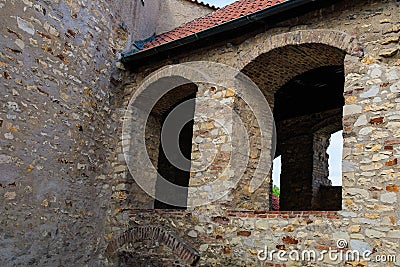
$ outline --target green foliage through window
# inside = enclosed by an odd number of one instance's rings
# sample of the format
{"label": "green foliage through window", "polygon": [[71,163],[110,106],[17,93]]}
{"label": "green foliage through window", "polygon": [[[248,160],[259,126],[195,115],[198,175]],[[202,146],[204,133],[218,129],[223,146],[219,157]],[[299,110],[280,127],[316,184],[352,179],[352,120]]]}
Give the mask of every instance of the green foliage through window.
{"label": "green foliage through window", "polygon": [[278,197],[280,197],[280,188],[278,186],[274,185],[272,189],[272,194]]}

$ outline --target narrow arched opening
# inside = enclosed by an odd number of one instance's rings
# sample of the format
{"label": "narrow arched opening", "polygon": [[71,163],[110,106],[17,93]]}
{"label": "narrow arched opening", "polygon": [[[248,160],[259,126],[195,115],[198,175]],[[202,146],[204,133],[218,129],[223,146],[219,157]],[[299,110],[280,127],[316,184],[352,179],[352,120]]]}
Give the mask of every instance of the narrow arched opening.
{"label": "narrow arched opening", "polygon": [[[155,186],[155,193],[154,208],[159,209],[185,209],[187,205],[187,190],[178,190],[174,191],[174,187],[166,186],[166,183],[171,183],[180,187],[188,187],[190,178],[191,158],[194,116],[197,87],[195,84],[188,81],[176,81],[184,78],[176,77],[169,77],[158,80],[154,86],[170,87],[172,83],[181,84],[166,93],[157,101],[147,119],[145,140],[148,155],[153,165],[157,171],[157,178]],[[171,201],[181,204],[175,205],[161,201],[170,198],[171,195]]]}

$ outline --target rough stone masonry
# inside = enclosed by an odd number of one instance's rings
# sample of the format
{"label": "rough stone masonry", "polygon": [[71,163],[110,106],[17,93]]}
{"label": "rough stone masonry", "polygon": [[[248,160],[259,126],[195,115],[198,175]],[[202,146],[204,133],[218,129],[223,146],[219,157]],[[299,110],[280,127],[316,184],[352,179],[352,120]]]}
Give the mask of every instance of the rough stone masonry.
{"label": "rough stone masonry", "polygon": [[[143,259],[150,259],[154,266],[186,264],[172,248],[148,236],[158,229],[169,236],[177,236],[181,247],[190,252],[188,259],[199,252],[201,266],[282,266],[276,261],[260,262],[257,258],[258,251],[263,248],[290,250],[312,249],[319,251],[336,246],[336,240],[343,239],[349,243],[345,249],[371,250],[374,255],[400,255],[399,175],[400,131],[400,69],[400,8],[397,0],[343,2],[283,21],[237,40],[228,40],[181,53],[173,58],[158,60],[144,64],[133,71],[115,69],[118,53],[127,47],[128,31],[108,1],[76,0],[35,1],[25,0],[0,0],[1,27],[0,72],[1,76],[0,121],[0,266],[107,266],[128,263],[143,263]],[[152,72],[167,65],[195,60],[220,62],[243,71],[258,85],[271,107],[281,111],[278,132],[294,131],[300,143],[284,135],[277,151],[291,159],[285,163],[289,174],[298,169],[297,154],[285,148],[289,144],[297,149],[304,143],[311,159],[326,159],[325,155],[312,149],[326,146],[324,133],[331,131],[326,125],[336,125],[339,111],[344,137],[342,202],[340,211],[270,211],[270,178],[255,192],[249,192],[248,184],[260,156],[259,127],[253,116],[235,93],[235,88],[218,88],[205,84],[197,85],[196,98],[228,102],[247,121],[246,128],[251,137],[251,149],[244,179],[226,198],[203,207],[178,211],[154,209],[154,201],[137,186],[127,170],[122,148],[129,145],[130,133],[121,132],[125,109],[141,82]],[[308,81],[301,75],[329,66],[343,67],[344,83],[340,93],[344,98],[342,107],[332,102],[332,109],[313,110],[315,117],[304,114],[306,126],[293,128],[297,118],[280,104],[288,94],[277,97],[281,89],[295,80]],[[212,121],[202,121],[194,119],[192,161],[198,157],[197,143],[218,139],[219,161],[200,174],[191,173],[190,187],[213,178],[225,180],[226,160],[231,152],[226,134]],[[160,117],[156,113],[148,120],[147,151],[156,166],[158,161]],[[327,184],[323,178],[314,183],[305,175],[299,184],[310,193],[303,203],[313,203],[321,186]],[[285,262],[283,266],[339,266],[327,259],[323,263]],[[350,266],[383,266],[382,262],[348,261],[340,264]],[[136,241],[121,234],[136,232],[132,229],[152,229],[140,234]],[[311,174],[324,173],[324,164],[313,170],[311,162],[305,162]],[[194,118],[201,118],[202,112],[214,112],[196,107]],[[395,262],[388,262],[386,266],[400,266],[400,258]],[[109,252],[118,258],[109,258],[106,249],[110,243]],[[314,97],[304,93],[302,102]],[[200,192],[198,196],[207,198],[209,192]],[[167,102],[168,107],[177,103]]]}
{"label": "rough stone masonry", "polygon": [[[201,252],[200,264],[214,266],[315,266],[338,266],[331,260],[310,263],[291,261],[280,263],[273,261],[260,262],[257,258],[258,251],[263,248],[302,251],[308,249],[319,251],[337,247],[336,241],[344,239],[348,244],[343,250],[372,251],[374,256],[399,255],[399,203],[398,176],[399,136],[398,127],[400,60],[399,48],[400,20],[398,3],[394,1],[355,1],[351,3],[340,3],[274,24],[264,31],[194,50],[182,50],[172,58],[159,59],[126,72],[125,107],[145,77],[154,71],[171,64],[200,60],[224,63],[243,71],[258,85],[274,112],[277,121],[278,153],[287,159],[282,161],[282,173],[289,177],[295,175],[302,179],[290,180],[286,187],[287,197],[280,203],[288,203],[284,212],[270,212],[270,178],[255,192],[249,192],[249,183],[260,156],[259,125],[240,98],[236,96],[232,107],[245,121],[251,144],[248,166],[239,186],[224,198],[209,205],[185,210],[153,210],[154,200],[139,188],[131,178],[122,156],[115,163],[115,173],[120,177],[118,189],[114,190],[114,216],[111,223],[115,230],[109,233],[118,236],[129,225],[159,225],[176,233]],[[197,119],[219,110],[201,109],[201,102],[208,98],[229,103],[235,91],[235,87],[226,91],[211,85],[198,84],[193,132],[192,162],[199,158],[199,144],[217,140],[222,141],[216,148],[218,157],[206,171],[190,174],[189,186],[197,186],[214,179],[226,179],[226,164],[230,151],[222,149],[229,141],[216,123]],[[343,187],[332,190],[324,177],[327,170],[326,157],[327,135],[342,128],[344,137],[343,160]],[[167,261],[175,256],[166,246],[150,245],[137,239],[133,250],[125,247],[140,262],[141,257],[162,257]],[[340,96],[338,101],[323,93],[324,87],[320,83],[325,70],[328,74],[325,82],[336,83],[335,77],[343,80],[341,87],[335,87]],[[145,140],[158,140],[160,125],[152,118],[148,122],[150,130]],[[159,150],[158,142],[147,141],[147,149],[156,167]],[[382,266],[382,262],[353,261],[348,259],[338,264],[351,266]],[[339,198],[339,206],[330,211],[318,205],[328,203]],[[124,132],[119,147],[129,147],[132,136]],[[188,203],[200,197],[206,199],[213,193],[205,191],[188,198]],[[310,93],[299,84],[307,82],[316,89]],[[385,263],[389,266],[400,266],[398,261]],[[301,103],[289,102],[292,95]]]}
{"label": "rough stone masonry", "polygon": [[57,1],[1,0],[0,5],[1,22],[0,53],[1,82],[0,119],[0,194],[1,198],[0,219],[0,266],[81,266],[98,263],[105,246],[105,223],[110,197],[111,159],[114,152],[117,137],[115,133],[117,118],[113,111],[115,93],[113,89],[111,74],[115,65],[116,55],[125,45],[126,34],[106,1]]}

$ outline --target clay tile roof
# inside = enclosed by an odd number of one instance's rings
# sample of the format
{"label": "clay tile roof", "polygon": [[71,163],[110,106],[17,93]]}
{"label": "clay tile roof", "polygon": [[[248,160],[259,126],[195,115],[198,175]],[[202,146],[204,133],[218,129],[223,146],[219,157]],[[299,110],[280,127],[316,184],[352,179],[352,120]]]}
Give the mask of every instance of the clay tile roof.
{"label": "clay tile roof", "polygon": [[186,1],[197,4],[198,5],[210,8],[216,10],[219,8],[213,5],[207,4],[209,3],[204,3],[203,1],[193,0],[186,0]]}
{"label": "clay tile roof", "polygon": [[196,19],[170,31],[157,36],[151,41],[145,44],[144,45],[144,49],[147,49],[158,46],[171,41],[177,40],[192,34],[197,33],[212,27],[220,25],[224,23],[253,13],[270,7],[278,4],[286,0],[239,0],[223,8],[217,10],[203,17]]}

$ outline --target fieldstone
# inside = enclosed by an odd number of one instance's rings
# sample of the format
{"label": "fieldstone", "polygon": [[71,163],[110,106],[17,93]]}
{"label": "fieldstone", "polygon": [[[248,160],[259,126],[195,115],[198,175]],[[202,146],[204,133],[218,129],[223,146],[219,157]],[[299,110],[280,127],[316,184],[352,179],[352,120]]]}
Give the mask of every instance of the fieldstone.
{"label": "fieldstone", "polygon": [[17,23],[19,28],[24,31],[28,33],[29,34],[34,35],[35,31],[34,27],[32,23],[25,20],[19,17],[17,17]]}
{"label": "fieldstone", "polygon": [[395,218],[392,216],[385,216],[382,220],[382,225],[386,225],[390,226],[395,225]]}
{"label": "fieldstone", "polygon": [[379,78],[382,74],[382,72],[380,68],[378,67],[379,68],[375,68],[371,71],[370,76],[373,78]]}
{"label": "fieldstone", "polygon": [[12,200],[16,198],[16,192],[7,192],[4,194],[4,198],[8,200]]}
{"label": "fieldstone", "polygon": [[122,183],[123,184],[118,184],[115,188],[116,191],[122,191],[126,190],[126,184]]}
{"label": "fieldstone", "polygon": [[385,34],[392,33],[396,33],[400,31],[400,27],[396,25],[391,26],[393,27],[387,29],[384,33]]}
{"label": "fieldstone", "polygon": [[354,212],[339,212],[340,215],[344,217],[349,217],[356,218],[357,216],[358,215]]}
{"label": "fieldstone", "polygon": [[282,231],[287,232],[293,232],[294,230],[294,229],[293,225],[289,225],[286,227],[282,228]]}
{"label": "fieldstone", "polygon": [[190,237],[196,238],[198,235],[196,231],[195,230],[191,230],[186,234]]}
{"label": "fieldstone", "polygon": [[234,89],[232,89],[228,88],[226,91],[225,97],[226,96],[227,97],[231,97],[235,96],[235,94]]}
{"label": "fieldstone", "polygon": [[298,238],[302,239],[307,237],[308,235],[308,233],[304,232],[298,232],[296,236]]}
{"label": "fieldstone", "polygon": [[385,237],[385,233],[383,233],[379,231],[372,229],[366,229],[365,232],[366,236],[370,238],[380,238]]}
{"label": "fieldstone", "polygon": [[56,37],[59,37],[60,35],[59,31],[53,27],[51,25],[49,30],[50,34],[51,34]]}
{"label": "fieldstone", "polygon": [[357,233],[355,234],[350,234],[350,238],[353,239],[364,240],[365,238],[366,237],[362,234]]}
{"label": "fieldstone", "polygon": [[204,140],[202,137],[198,136],[197,136],[194,141],[195,143],[199,144],[203,142]]}
{"label": "fieldstone", "polygon": [[400,120],[400,115],[392,115],[387,118],[390,120]]}
{"label": "fieldstone", "polygon": [[120,173],[125,171],[126,170],[126,166],[122,165],[118,165],[120,166],[115,167],[114,172],[116,173]]}
{"label": "fieldstone", "polygon": [[353,233],[357,233],[360,232],[361,228],[361,226],[359,225],[352,225],[348,228],[349,232]]}
{"label": "fieldstone", "polygon": [[233,246],[240,246],[242,245],[241,238],[239,237],[233,237],[230,242],[230,245]]}
{"label": "fieldstone", "polygon": [[86,164],[84,164],[78,163],[77,165],[77,169],[80,170],[82,170],[86,168]]}
{"label": "fieldstone", "polygon": [[38,45],[38,41],[32,38],[29,38],[29,41],[32,46],[37,47]]}
{"label": "fieldstone", "polygon": [[390,37],[383,39],[383,42],[382,40],[381,44],[386,45],[390,43],[397,43],[399,41],[399,37],[397,36],[394,36]]}
{"label": "fieldstone", "polygon": [[14,139],[14,135],[11,133],[5,133],[4,136],[4,138],[10,140]]}
{"label": "fieldstone", "polygon": [[373,57],[368,55],[369,56],[365,56],[362,60],[362,63],[368,65],[375,63],[377,60],[377,59]]}
{"label": "fieldstone", "polygon": [[386,205],[374,204],[376,205],[367,205],[367,208],[369,208],[379,212],[389,212],[394,211],[394,208],[391,204],[390,206]]}
{"label": "fieldstone", "polygon": [[8,102],[7,103],[7,108],[10,110],[18,112],[20,111],[18,103],[14,102],[10,102],[12,101]]}
{"label": "fieldstone", "polygon": [[361,223],[372,226],[380,226],[380,224],[378,220],[372,220],[364,218],[361,218],[360,221]]}
{"label": "fieldstone", "polygon": [[373,162],[374,160],[374,162],[389,158],[389,156],[382,154],[375,154],[372,159]]}
{"label": "fieldstone", "polygon": [[124,64],[118,61],[116,64],[116,66],[118,69],[125,70],[125,66],[123,65]]}
{"label": "fieldstone", "polygon": [[[365,92],[361,94],[360,95],[361,98],[365,98],[374,97],[379,93],[379,87],[377,86],[372,86],[372,88]],[[381,73],[380,71],[380,73],[379,76]]]}
{"label": "fieldstone", "polygon": [[25,43],[20,39],[16,39],[15,44],[22,50],[24,50],[25,46]]}
{"label": "fieldstone", "polygon": [[345,172],[352,172],[356,170],[357,169],[357,165],[356,164],[352,162],[347,160],[343,160],[342,165],[342,171]]}
{"label": "fieldstone", "polygon": [[381,201],[385,203],[389,203],[392,204],[397,202],[397,194],[393,192],[389,192],[389,193],[382,194],[380,198]]}
{"label": "fieldstone", "polygon": [[245,246],[250,247],[254,247],[254,239],[248,238],[246,239],[244,239],[243,244]]}
{"label": "fieldstone", "polygon": [[358,105],[353,104],[351,105],[345,105],[343,109],[343,116],[345,116],[361,113],[362,111],[362,107]]}
{"label": "fieldstone", "polygon": [[207,250],[209,246],[208,244],[202,244],[201,246],[200,244],[199,251],[203,252],[207,251]]}
{"label": "fieldstone", "polygon": [[100,175],[96,177],[96,179],[103,180],[107,179],[106,178],[106,176],[104,175]]}
{"label": "fieldstone", "polygon": [[[380,150],[382,149],[382,145],[378,144],[368,144],[370,145],[366,145],[365,148],[369,151],[375,152]],[[381,166],[377,168],[383,167]]]}
{"label": "fieldstone", "polygon": [[388,238],[393,238],[400,239],[400,230],[391,230],[393,231],[389,231],[387,235]]}
{"label": "fieldstone", "polygon": [[0,154],[0,164],[7,164],[11,162],[11,156],[9,156],[4,154]]}
{"label": "fieldstone", "polygon": [[387,48],[389,49],[384,49],[380,51],[379,55],[383,57],[391,57],[395,55],[395,53],[396,55],[399,49],[397,48]]}
{"label": "fieldstone", "polygon": [[214,232],[214,228],[212,224],[209,224],[206,228],[205,232],[208,234],[212,234]]}
{"label": "fieldstone", "polygon": [[364,198],[368,198],[369,196],[369,192],[367,190],[359,188],[348,188],[347,190],[346,188],[346,193],[349,195],[353,196],[358,195],[362,196]]}
{"label": "fieldstone", "polygon": [[399,78],[399,77],[398,73],[396,69],[393,69],[389,71],[388,76],[388,80],[398,80]]}
{"label": "fieldstone", "polygon": [[254,222],[250,220],[246,220],[243,225],[243,228],[247,229],[245,230],[250,230],[254,229]]}
{"label": "fieldstone", "polygon": [[361,174],[362,176],[371,177],[375,176],[375,172],[362,172]]}
{"label": "fieldstone", "polygon": [[371,127],[365,127],[363,128],[359,131],[360,136],[361,135],[366,135],[370,134],[373,130],[375,128]]}
{"label": "fieldstone", "polygon": [[371,219],[375,219],[379,218],[379,214],[375,214],[377,213],[373,214],[367,213],[365,215],[366,218]]}
{"label": "fieldstone", "polygon": [[392,93],[396,93],[400,92],[400,81],[399,81],[396,83],[391,86],[390,85],[390,90]]}
{"label": "fieldstone", "polygon": [[378,103],[382,101],[381,97],[375,97],[373,100],[374,103]]}
{"label": "fieldstone", "polygon": [[358,97],[356,96],[346,96],[345,99],[345,103],[348,104],[353,104],[357,101]]}
{"label": "fieldstone", "polygon": [[367,119],[366,115],[361,115],[357,120],[354,125],[355,127],[367,125],[368,122]]}
{"label": "fieldstone", "polygon": [[338,240],[349,240],[349,238],[350,238],[348,233],[346,232],[334,232],[333,235],[333,239]]}
{"label": "fieldstone", "polygon": [[372,250],[371,246],[367,243],[363,241],[357,240],[352,239],[351,241],[350,239],[350,249],[354,251],[354,250],[360,252],[360,254],[364,253],[366,251],[372,251]]}

